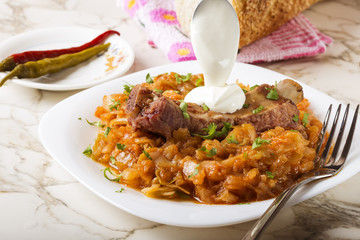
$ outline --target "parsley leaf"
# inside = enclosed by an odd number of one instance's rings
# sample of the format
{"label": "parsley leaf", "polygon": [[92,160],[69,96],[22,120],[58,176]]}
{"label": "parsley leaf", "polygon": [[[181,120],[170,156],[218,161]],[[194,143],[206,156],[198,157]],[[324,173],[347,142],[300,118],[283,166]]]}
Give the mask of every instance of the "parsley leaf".
{"label": "parsley leaf", "polygon": [[165,91],[158,89],[156,89],[155,87],[154,92],[161,94]]}
{"label": "parsley leaf", "polygon": [[134,86],[130,84],[122,86],[124,87],[124,93],[127,95],[129,95],[131,92]]}
{"label": "parsley leaf", "polygon": [[264,143],[265,143],[269,144],[270,142],[270,140],[264,139],[259,138],[261,137],[257,137],[253,143],[252,145],[252,149],[258,148],[259,147]]}
{"label": "parsley leaf", "polygon": [[121,104],[120,101],[116,101],[112,99],[111,100],[113,104],[109,105],[110,112],[111,111],[114,109],[118,110],[118,107],[122,105]]}
{"label": "parsley leaf", "polygon": [[253,114],[256,114],[260,112],[264,109],[264,106],[260,105],[260,106],[252,111]]}
{"label": "parsley leaf", "polygon": [[205,156],[209,157],[212,157],[216,155],[217,153],[217,149],[216,148],[212,148],[212,149],[205,151],[205,152],[209,153]]}
{"label": "parsley leaf", "polygon": [[278,100],[279,98],[279,96],[277,92],[277,82],[275,82],[275,84],[274,88],[270,89],[266,88],[268,91],[269,89],[269,92],[266,97],[267,99],[272,100]]}
{"label": "parsley leaf", "polygon": [[309,122],[308,118],[309,114],[308,113],[304,113],[302,121],[304,127],[307,127],[307,125]]}
{"label": "parsley leaf", "polygon": [[239,143],[236,139],[233,133],[232,136],[231,134],[227,140],[228,143],[232,143],[239,144]]}
{"label": "parsley leaf", "polygon": [[175,77],[176,83],[181,84],[182,82],[186,82],[190,80],[191,76],[191,73],[189,73],[186,75],[180,75],[176,73],[175,72]]}
{"label": "parsley leaf", "polygon": [[295,122],[298,122],[299,118],[299,117],[296,113],[295,116],[291,119]]}
{"label": "parsley leaf", "polygon": [[191,178],[198,174],[198,168],[200,165],[201,164],[197,164],[195,167],[195,168],[192,174],[187,177],[190,178]]}
{"label": "parsley leaf", "polygon": [[211,139],[209,140],[216,138],[225,136],[228,134],[232,127],[231,123],[228,123],[224,122],[223,125],[224,123],[223,129],[222,127],[221,131],[216,131],[217,127],[218,126],[214,123],[210,123],[207,128],[202,129],[207,132],[207,135],[203,136],[198,134],[194,134],[195,136],[199,136],[203,138],[204,139]]}
{"label": "parsley leaf", "polygon": [[122,150],[122,152],[125,148],[127,146],[125,144],[117,143],[116,144],[117,149]]}
{"label": "parsley leaf", "polygon": [[247,108],[251,105],[247,103],[245,104],[243,104],[243,108]]}
{"label": "parsley leaf", "polygon": [[177,73],[175,75],[176,83],[181,84],[181,79]]}
{"label": "parsley leaf", "polygon": [[197,150],[203,151],[207,153],[206,156],[208,157],[212,157],[216,155],[217,153],[217,149],[215,148],[213,148],[209,150],[207,150],[205,146],[203,146],[199,149]]}
{"label": "parsley leaf", "polygon": [[245,93],[249,92],[247,90],[242,88],[243,92]]}
{"label": "parsley leaf", "polygon": [[110,160],[112,164],[115,164],[115,157],[111,156],[110,155]]}
{"label": "parsley leaf", "polygon": [[181,76],[183,81],[184,82],[189,81],[191,78],[192,74],[190,73],[189,73],[185,76]]}
{"label": "parsley leaf", "polygon": [[202,107],[204,111],[208,111],[209,109],[209,108],[205,103],[201,105],[203,106]]}
{"label": "parsley leaf", "polygon": [[121,193],[126,189],[122,188],[120,190],[114,191],[117,193]]}
{"label": "parsley leaf", "polygon": [[179,85],[180,84],[183,82],[189,81],[191,78],[192,74],[190,73],[189,73],[186,75],[180,75],[176,73],[175,76],[176,81]]}
{"label": "parsley leaf", "polygon": [[232,124],[230,123],[225,122],[223,123],[224,125],[221,131],[218,135],[220,136],[224,136],[228,135],[228,134],[232,127]]}
{"label": "parsley leaf", "polygon": [[196,81],[196,85],[195,83],[196,87],[203,86],[202,84],[203,80],[202,78],[198,78]]}
{"label": "parsley leaf", "polygon": [[146,75],[146,82],[150,84],[153,83],[153,79],[151,77],[149,73]]}
{"label": "parsley leaf", "polygon": [[111,129],[110,127],[107,127],[104,133],[104,136],[107,137]]}
{"label": "parsley leaf", "polygon": [[202,147],[197,150],[203,151],[206,151],[207,150],[205,146],[202,146]]}
{"label": "parsley leaf", "polygon": [[152,159],[150,155],[147,151],[143,150],[144,155],[149,159],[152,160]]}
{"label": "parsley leaf", "polygon": [[268,178],[273,179],[275,177],[275,173],[269,172],[271,171],[266,171],[265,173]]}
{"label": "parsley leaf", "polygon": [[88,157],[90,157],[92,153],[92,151],[91,144],[89,145],[88,146],[83,152],[83,154],[87,156]]}

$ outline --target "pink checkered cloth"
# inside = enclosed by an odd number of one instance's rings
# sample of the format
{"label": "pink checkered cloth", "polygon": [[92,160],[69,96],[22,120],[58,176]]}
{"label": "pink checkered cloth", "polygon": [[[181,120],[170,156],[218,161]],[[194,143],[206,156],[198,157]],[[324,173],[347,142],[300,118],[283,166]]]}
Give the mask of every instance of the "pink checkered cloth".
{"label": "pink checkered cloth", "polygon": [[[296,17],[268,36],[242,48],[237,57],[237,61],[250,63],[263,62],[268,62],[310,56],[314,56],[322,53],[326,50],[326,46],[332,43],[332,39],[319,31],[310,22],[306,17],[301,14]],[[181,32],[179,24],[177,20],[174,4],[174,0],[118,0],[118,3],[135,19],[139,22],[146,32],[151,46],[159,48],[166,55],[170,61],[175,62],[191,60],[195,60],[196,58],[192,47],[191,40]]]}

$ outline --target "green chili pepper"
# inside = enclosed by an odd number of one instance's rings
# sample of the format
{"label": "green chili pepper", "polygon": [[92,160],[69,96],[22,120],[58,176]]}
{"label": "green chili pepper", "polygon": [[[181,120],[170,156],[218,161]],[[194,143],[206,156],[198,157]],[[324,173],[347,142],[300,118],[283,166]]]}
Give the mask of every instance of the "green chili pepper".
{"label": "green chili pepper", "polygon": [[23,64],[18,65],[8,74],[2,79],[0,83],[0,87],[8,80],[15,77],[22,78],[36,78],[47,74],[54,73],[67,68],[75,66],[89,59],[103,51],[107,50],[111,44],[109,43],[106,44],[98,45],[84,50],[80,52],[76,53],[60,55],[59,57],[51,58],[46,58],[41,60],[35,61],[30,61]]}
{"label": "green chili pepper", "polygon": [[37,61],[46,58],[52,58],[60,56],[60,55],[76,53],[100,44],[104,41],[111,35],[115,34],[120,35],[120,33],[116,31],[112,30],[108,30],[98,36],[92,40],[80,46],[61,49],[45,50],[32,50],[13,54],[9,56],[0,62],[0,72],[13,70],[18,64],[23,64],[30,61]]}
{"label": "green chili pepper", "polygon": [[6,58],[0,62],[0,72],[9,71],[10,71],[15,68],[17,64],[14,59],[13,57],[10,57]]}

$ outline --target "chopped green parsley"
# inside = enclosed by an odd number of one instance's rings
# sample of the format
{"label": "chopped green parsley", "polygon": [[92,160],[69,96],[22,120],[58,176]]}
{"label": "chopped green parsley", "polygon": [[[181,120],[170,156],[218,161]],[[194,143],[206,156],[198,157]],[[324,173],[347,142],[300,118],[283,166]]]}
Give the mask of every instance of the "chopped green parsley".
{"label": "chopped green parsley", "polygon": [[205,156],[209,157],[212,157],[216,155],[217,153],[217,149],[215,148],[213,148],[207,151],[208,154]]}
{"label": "chopped green parsley", "polygon": [[198,172],[198,166],[199,168],[200,164],[197,164],[194,169],[193,173],[187,177],[190,178],[191,178],[198,174],[199,170]]}
{"label": "chopped green parsley", "polygon": [[122,152],[125,148],[127,146],[125,144],[117,143],[116,144],[117,149],[122,150]]}
{"label": "chopped green parsley", "polygon": [[158,89],[156,89],[155,87],[154,92],[161,94],[165,91]]}
{"label": "chopped green parsley", "polygon": [[247,108],[251,105],[247,103],[245,104],[243,104],[243,108]]}
{"label": "chopped green parsley", "polygon": [[304,127],[308,127],[307,126],[309,122],[308,118],[309,114],[308,113],[304,113],[302,121]]}
{"label": "chopped green parsley", "polygon": [[231,134],[227,140],[228,144],[229,143],[239,144],[239,143],[236,139],[233,133],[232,136]]}
{"label": "chopped green parsley", "polygon": [[203,86],[202,84],[203,80],[202,78],[198,78],[196,81],[196,85],[195,83],[196,87]]}
{"label": "chopped green parsley", "polygon": [[120,101],[116,101],[112,99],[111,100],[113,104],[109,105],[110,112],[111,111],[115,109],[118,110],[118,109],[121,105]]}
{"label": "chopped green parsley", "polygon": [[265,143],[269,144],[271,141],[266,139],[262,139],[259,137],[257,137],[253,143],[252,145],[252,149],[258,148],[259,147],[264,143]]}
{"label": "chopped green parsley", "polygon": [[150,84],[153,83],[153,79],[151,77],[149,73],[146,75],[146,82]]}
{"label": "chopped green parsley", "polygon": [[277,82],[275,82],[275,84],[274,88],[270,89],[266,88],[269,92],[266,97],[267,99],[272,100],[278,100],[279,98],[279,96],[277,92]]}
{"label": "chopped green parsley", "polygon": [[124,94],[129,95],[131,92],[134,86],[130,84],[122,86],[124,87]]}
{"label": "chopped green parsley", "polygon": [[217,153],[217,149],[215,148],[213,148],[209,150],[207,150],[205,146],[203,146],[197,150],[203,151],[207,153],[206,156],[208,157],[212,157],[216,155]]}
{"label": "chopped green parsley", "polygon": [[296,113],[292,119],[294,122],[298,122],[299,118],[299,117]]}
{"label": "chopped green parsley", "polygon": [[191,78],[192,74],[190,73],[189,73],[186,75],[180,75],[176,73],[175,76],[176,81],[179,85],[180,84],[183,82],[189,81]]}
{"label": "chopped green parsley", "polygon": [[266,171],[265,173],[268,178],[273,179],[275,177],[275,173],[269,172],[271,171]]}
{"label": "chopped green parsley", "polygon": [[228,134],[232,127],[231,123],[228,123],[224,122],[224,125],[221,131],[216,131],[217,127],[218,126],[214,123],[210,123],[207,128],[202,129],[206,132],[207,132],[207,135],[203,136],[202,135],[194,134],[195,136],[199,136],[203,138],[204,139],[211,139],[209,140],[216,138],[225,136]]}
{"label": "chopped green parsley", "polygon": [[110,160],[112,164],[115,164],[115,157],[111,156],[110,155]]}
{"label": "chopped green parsley", "polygon": [[107,127],[104,133],[104,136],[107,137],[111,129],[110,127]]}
{"label": "chopped green parsley", "polygon": [[205,111],[209,111],[209,107],[204,103],[201,105],[204,110]]}
{"label": "chopped green parsley", "polygon": [[125,189],[123,187],[119,190],[115,191],[117,193],[122,193]]}
{"label": "chopped green parsley", "polygon": [[83,154],[87,156],[88,157],[90,157],[92,153],[92,151],[91,144],[89,145],[88,146],[83,152]]}

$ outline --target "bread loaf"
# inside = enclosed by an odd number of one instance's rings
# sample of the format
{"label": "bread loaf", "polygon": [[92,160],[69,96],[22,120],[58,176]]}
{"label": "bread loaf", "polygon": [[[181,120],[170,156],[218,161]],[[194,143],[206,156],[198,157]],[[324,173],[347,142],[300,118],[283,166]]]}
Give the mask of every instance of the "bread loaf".
{"label": "bread loaf", "polygon": [[[238,16],[240,29],[240,37],[239,48],[249,44],[270,34],[288,21],[319,0],[228,0],[234,8]],[[193,13],[196,7],[201,0],[176,0],[175,5],[177,17],[183,32],[190,37],[190,26]]]}

